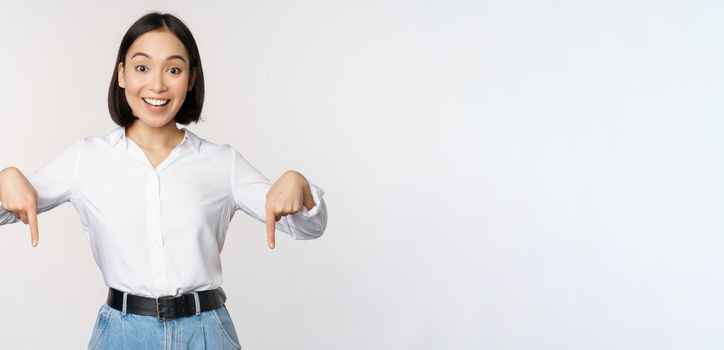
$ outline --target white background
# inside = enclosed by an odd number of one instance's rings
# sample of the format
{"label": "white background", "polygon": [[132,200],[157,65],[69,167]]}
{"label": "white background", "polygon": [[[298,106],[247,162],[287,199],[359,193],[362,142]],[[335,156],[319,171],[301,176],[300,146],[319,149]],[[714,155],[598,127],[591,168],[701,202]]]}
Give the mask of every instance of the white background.
{"label": "white background", "polygon": [[[108,2],[2,2],[0,9],[0,167],[15,166],[29,174],[81,136],[102,135],[115,127],[107,111],[107,92],[119,43],[130,24],[150,10],[168,11],[178,16],[191,28],[199,45],[206,78],[207,95],[202,122],[189,128],[211,142],[232,144],[272,180],[294,168],[325,189],[330,221],[322,239],[298,242],[281,233],[273,252],[266,247],[265,226],[240,212],[232,222],[222,256],[227,305],[245,349],[724,349],[724,222],[724,121],[724,3],[717,1],[240,1],[225,3],[175,0]],[[84,349],[107,291],[71,204],[40,215],[40,246],[31,248],[29,228],[21,223],[0,227],[0,337],[4,348]]]}

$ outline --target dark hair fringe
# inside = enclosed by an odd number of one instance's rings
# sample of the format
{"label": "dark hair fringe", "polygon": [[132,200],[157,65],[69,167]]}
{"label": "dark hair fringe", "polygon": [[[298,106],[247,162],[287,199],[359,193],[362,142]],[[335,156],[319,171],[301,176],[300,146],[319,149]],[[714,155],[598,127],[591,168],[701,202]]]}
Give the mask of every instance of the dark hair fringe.
{"label": "dark hair fringe", "polygon": [[128,29],[121,42],[108,93],[108,104],[110,115],[114,122],[120,126],[126,127],[131,125],[137,117],[133,115],[132,111],[125,97],[124,89],[118,85],[118,65],[122,62],[125,69],[124,60],[128,50],[136,39],[147,32],[159,29],[167,29],[176,35],[188,51],[190,63],[189,76],[195,69],[196,73],[193,89],[187,92],[185,101],[175,116],[175,123],[187,125],[193,122],[197,123],[200,118],[204,100],[204,76],[199,51],[195,40],[190,30],[179,18],[167,13],[152,12],[145,15],[139,19]]}

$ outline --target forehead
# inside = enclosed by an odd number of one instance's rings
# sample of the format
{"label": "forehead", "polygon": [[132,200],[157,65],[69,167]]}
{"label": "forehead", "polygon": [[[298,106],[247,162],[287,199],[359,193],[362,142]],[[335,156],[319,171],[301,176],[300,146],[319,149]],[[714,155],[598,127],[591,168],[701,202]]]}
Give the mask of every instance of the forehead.
{"label": "forehead", "polygon": [[[129,58],[137,52],[142,52],[148,54],[154,60],[165,60],[166,57],[173,55],[180,55],[187,59],[188,63],[188,53],[185,47],[175,34],[167,30],[161,29],[147,32],[143,34],[136,39],[129,48],[125,58]],[[146,57],[138,56],[135,58],[144,58]]]}

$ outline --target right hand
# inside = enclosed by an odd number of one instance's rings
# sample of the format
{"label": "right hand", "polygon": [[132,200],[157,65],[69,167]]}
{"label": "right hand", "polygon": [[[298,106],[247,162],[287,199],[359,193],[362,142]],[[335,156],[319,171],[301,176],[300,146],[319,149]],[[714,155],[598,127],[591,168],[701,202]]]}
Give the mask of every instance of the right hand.
{"label": "right hand", "polygon": [[33,247],[37,246],[39,238],[37,216],[37,192],[25,176],[17,168],[11,167],[0,171],[0,199],[3,209],[14,214],[16,218],[21,219],[27,226],[29,223],[31,234],[31,242]]}

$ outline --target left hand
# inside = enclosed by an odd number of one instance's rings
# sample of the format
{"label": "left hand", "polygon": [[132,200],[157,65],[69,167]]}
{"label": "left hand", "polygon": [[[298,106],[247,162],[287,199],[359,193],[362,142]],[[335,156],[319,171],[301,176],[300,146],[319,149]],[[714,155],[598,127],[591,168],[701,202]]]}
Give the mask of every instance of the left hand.
{"label": "left hand", "polygon": [[300,211],[303,205],[309,209],[313,208],[314,204],[309,185],[305,177],[301,173],[291,170],[286,172],[275,181],[267,193],[266,198],[266,215],[267,237],[268,244],[270,249],[274,249],[275,245],[275,223],[280,220],[283,216],[296,213]]}

